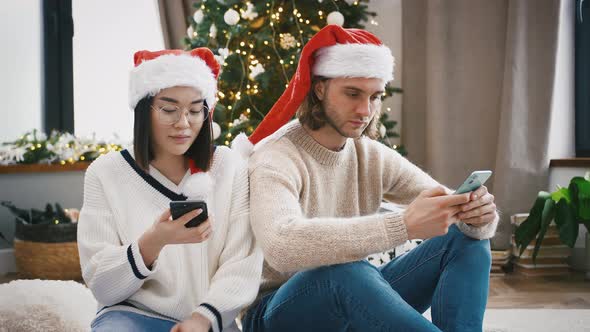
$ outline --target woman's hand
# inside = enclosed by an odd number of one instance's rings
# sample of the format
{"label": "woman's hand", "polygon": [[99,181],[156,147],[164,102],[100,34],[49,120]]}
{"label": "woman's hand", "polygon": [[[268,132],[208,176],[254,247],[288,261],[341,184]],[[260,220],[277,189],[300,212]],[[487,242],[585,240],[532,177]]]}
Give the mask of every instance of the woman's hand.
{"label": "woman's hand", "polygon": [[211,217],[196,227],[188,228],[184,225],[200,214],[203,210],[199,209],[187,213],[176,220],[171,219],[170,209],[167,209],[141,237],[138,242],[140,252],[145,263],[148,267],[152,265],[158,256],[160,252],[166,245],[173,244],[181,244],[200,243],[205,241],[210,237],[212,230],[210,221]]}
{"label": "woman's hand", "polygon": [[193,313],[191,317],[175,325],[171,330],[171,332],[206,332],[210,330],[211,325],[209,320],[205,317],[198,313]]}

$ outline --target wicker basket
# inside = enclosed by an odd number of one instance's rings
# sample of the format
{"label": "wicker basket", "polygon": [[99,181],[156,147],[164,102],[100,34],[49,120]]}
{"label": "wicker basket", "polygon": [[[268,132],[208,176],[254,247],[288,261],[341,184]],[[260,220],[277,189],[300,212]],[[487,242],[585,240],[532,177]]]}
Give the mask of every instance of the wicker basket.
{"label": "wicker basket", "polygon": [[81,280],[81,271],[77,246],[77,242],[50,243],[25,241],[14,239],[14,251],[16,263],[19,272],[23,278],[47,279],[60,280]]}
{"label": "wicker basket", "polygon": [[14,253],[17,267],[19,272],[23,278],[47,279],[60,280],[82,280],[81,271],[76,238],[77,224],[67,223],[54,225],[50,224],[24,224],[17,221],[16,226],[14,244]]}

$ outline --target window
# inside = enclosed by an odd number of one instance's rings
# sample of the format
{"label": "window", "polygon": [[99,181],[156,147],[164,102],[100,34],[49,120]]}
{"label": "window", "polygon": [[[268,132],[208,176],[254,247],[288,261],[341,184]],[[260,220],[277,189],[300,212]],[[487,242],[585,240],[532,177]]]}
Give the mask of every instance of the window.
{"label": "window", "polygon": [[43,0],[43,64],[44,68],[43,87],[44,97],[43,125],[45,132],[49,133],[54,129],[74,133],[73,88],[73,73],[72,42],[73,34],[72,5],[71,0]]}

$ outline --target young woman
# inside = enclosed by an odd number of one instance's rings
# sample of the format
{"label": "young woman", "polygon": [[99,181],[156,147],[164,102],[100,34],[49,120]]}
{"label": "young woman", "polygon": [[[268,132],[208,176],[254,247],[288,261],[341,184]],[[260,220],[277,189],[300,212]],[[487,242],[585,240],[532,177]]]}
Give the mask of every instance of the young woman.
{"label": "young woman", "polygon": [[[240,310],[254,300],[258,290],[262,266],[262,253],[255,245],[249,223],[247,166],[228,148],[212,146],[211,122],[219,67],[210,50],[202,48],[187,52],[177,50],[156,52],[140,51],[135,54],[135,66],[130,75],[130,105],[134,112],[134,149],[110,153],[95,160],[85,173],[84,200],[79,219],[78,241],[83,277],[99,303],[97,316],[92,323],[92,331],[220,331],[237,330],[235,319]],[[207,202],[208,219],[196,227],[184,226],[204,211],[198,208],[173,220],[169,208],[170,202],[197,199]]]}

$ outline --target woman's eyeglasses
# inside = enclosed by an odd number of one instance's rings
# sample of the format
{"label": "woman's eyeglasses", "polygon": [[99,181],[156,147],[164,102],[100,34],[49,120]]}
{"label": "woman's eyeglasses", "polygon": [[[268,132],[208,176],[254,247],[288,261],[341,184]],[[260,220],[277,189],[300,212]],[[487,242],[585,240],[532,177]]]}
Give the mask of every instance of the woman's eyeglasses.
{"label": "woman's eyeglasses", "polygon": [[182,109],[178,106],[174,105],[156,106],[151,106],[157,113],[159,121],[163,124],[168,125],[172,125],[177,123],[181,118],[182,114],[186,114],[185,115],[189,124],[194,125],[203,123],[208,118],[209,114],[209,109],[205,102],[203,105],[193,105],[189,108],[185,109]]}

